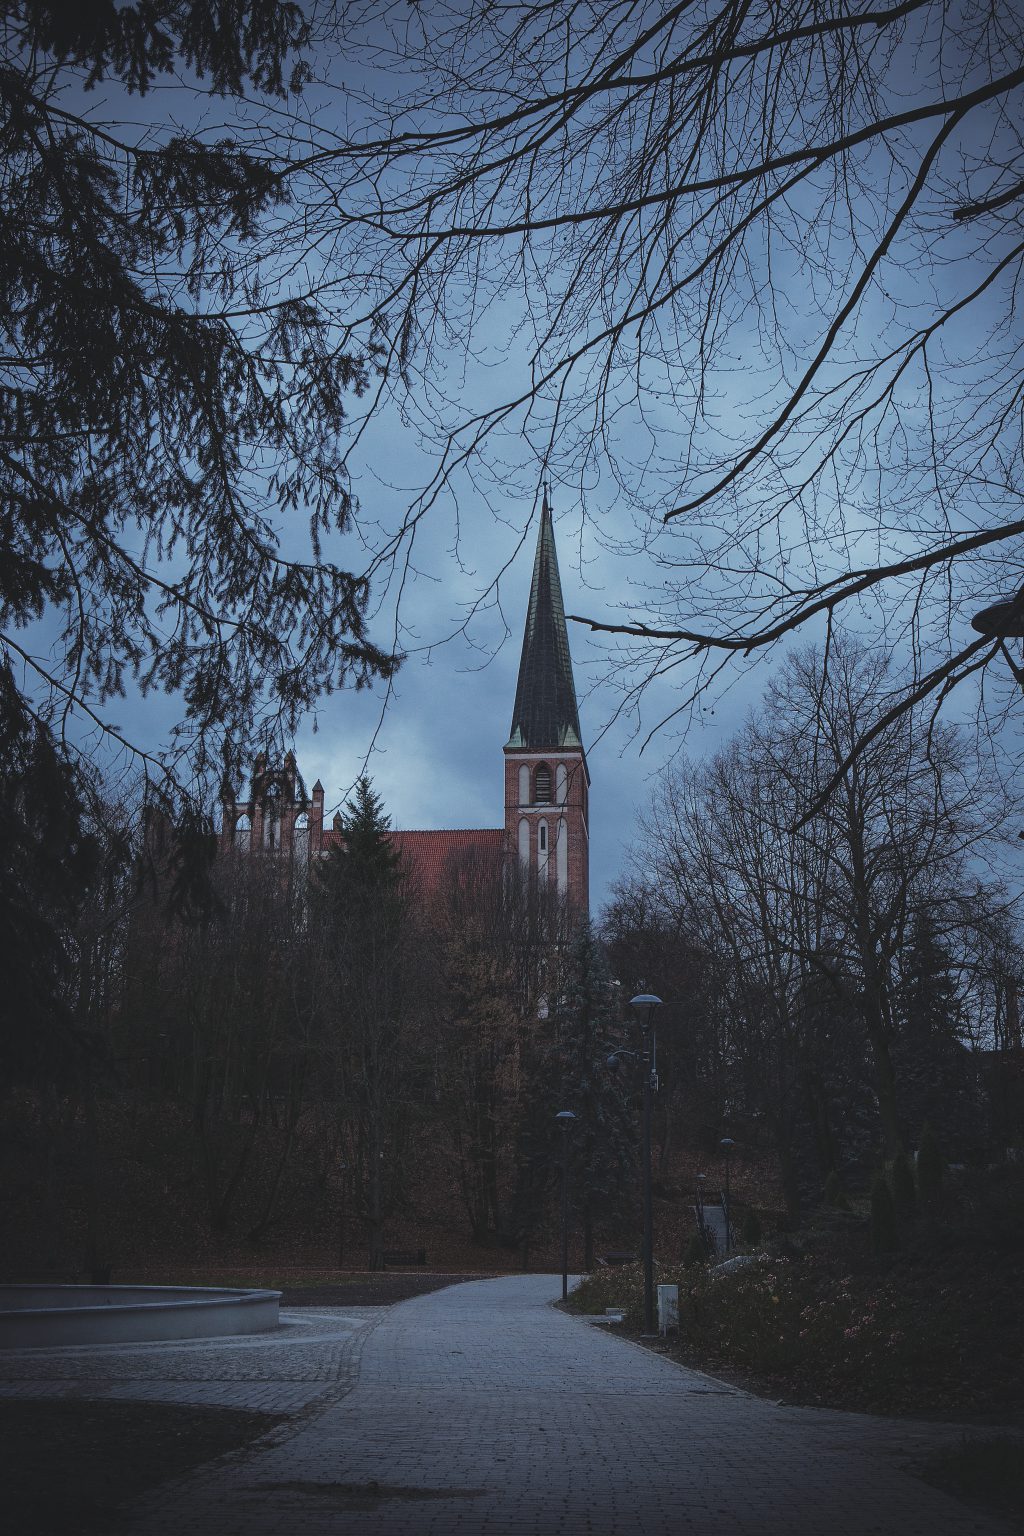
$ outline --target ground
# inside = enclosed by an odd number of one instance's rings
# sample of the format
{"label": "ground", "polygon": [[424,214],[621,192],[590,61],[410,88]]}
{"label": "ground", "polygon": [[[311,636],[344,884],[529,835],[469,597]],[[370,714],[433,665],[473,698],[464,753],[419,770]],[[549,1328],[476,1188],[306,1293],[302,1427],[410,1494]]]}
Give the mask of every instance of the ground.
{"label": "ground", "polygon": [[[286,1311],[284,1326],[270,1335],[220,1341],[53,1351],[8,1351],[0,1362],[4,1396],[24,1412],[19,1454],[8,1474],[36,1480],[37,1495],[18,1531],[120,1536],[269,1536],[297,1530],[309,1536],[384,1532],[388,1536],[501,1536],[520,1531],[539,1536],[632,1536],[640,1526],[648,1536],[739,1536],[821,1536],[997,1536],[1009,1527],[908,1475],[958,1448],[959,1428],[776,1405],[653,1354],[550,1305],[561,1289],[558,1276],[530,1275],[445,1287],[393,1306],[306,1307]],[[177,1473],[197,1452],[186,1422],[202,1428],[216,1402],[225,1416],[216,1455],[255,1427],[260,1438],[140,1496],[148,1471]],[[374,1283],[430,1286],[433,1276],[388,1276]]]}
{"label": "ground", "polygon": [[[96,1401],[86,1396],[54,1401],[0,1401],[0,1485],[4,1490],[4,1506],[19,1536],[103,1536],[116,1522],[115,1506],[230,1451],[239,1450],[288,1420],[290,1415],[162,1403]],[[463,1275],[410,1272],[371,1272],[341,1276],[323,1284],[286,1284],[281,1303],[290,1308],[318,1307],[375,1308],[436,1290],[467,1278]],[[54,1477],[54,1445],[60,1446],[60,1477]]]}
{"label": "ground", "polygon": [[[9,1401],[0,1403],[0,1484],[3,1488],[5,1516],[18,1536],[105,1536],[116,1522],[117,1506],[178,1475],[262,1437],[285,1417],[235,1410],[80,1399],[60,1401]],[[59,1456],[59,1473],[55,1471],[55,1447]]]}

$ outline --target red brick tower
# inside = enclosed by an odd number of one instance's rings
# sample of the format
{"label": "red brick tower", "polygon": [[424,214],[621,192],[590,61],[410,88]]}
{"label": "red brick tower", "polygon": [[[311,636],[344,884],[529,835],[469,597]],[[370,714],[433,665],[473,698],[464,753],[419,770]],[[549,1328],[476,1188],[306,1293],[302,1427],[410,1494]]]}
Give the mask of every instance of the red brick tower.
{"label": "red brick tower", "polygon": [[544,497],[510,737],[505,749],[505,831],[508,848],[517,850],[521,862],[540,880],[566,896],[584,917],[589,911],[589,857],[588,802],[590,779],[580,735],[577,706],[550,508]]}

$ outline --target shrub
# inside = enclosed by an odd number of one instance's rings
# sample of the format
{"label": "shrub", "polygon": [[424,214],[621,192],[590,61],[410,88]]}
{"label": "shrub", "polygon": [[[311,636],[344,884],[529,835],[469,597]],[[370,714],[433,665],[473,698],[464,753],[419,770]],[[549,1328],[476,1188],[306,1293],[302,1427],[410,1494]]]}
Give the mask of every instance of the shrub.
{"label": "shrub", "polygon": [[873,1182],[871,1192],[871,1239],[873,1252],[880,1255],[895,1251],[898,1246],[898,1234],[895,1208],[888,1184],[883,1173],[878,1172]]}
{"label": "shrub", "polygon": [[900,1223],[909,1223],[915,1219],[917,1212],[917,1201],[913,1177],[905,1154],[901,1151],[894,1160],[892,1166],[892,1194],[896,1217]]}
{"label": "shrub", "polygon": [[[635,1262],[627,1265],[600,1269],[587,1276],[570,1292],[566,1306],[568,1311],[602,1315],[610,1306],[623,1308],[626,1327],[638,1330],[644,1325],[644,1274],[642,1262]],[[677,1283],[683,1289],[687,1282],[686,1275],[681,1267],[655,1263],[655,1282]]]}

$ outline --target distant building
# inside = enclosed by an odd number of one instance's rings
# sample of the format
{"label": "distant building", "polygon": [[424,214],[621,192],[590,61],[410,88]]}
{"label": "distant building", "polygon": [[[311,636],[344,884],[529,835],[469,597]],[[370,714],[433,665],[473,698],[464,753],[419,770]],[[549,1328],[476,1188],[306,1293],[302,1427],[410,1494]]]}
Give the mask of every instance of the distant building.
{"label": "distant building", "polygon": [[[546,496],[543,505],[509,739],[504,747],[504,826],[484,829],[395,830],[391,836],[428,893],[438,889],[448,868],[469,855],[497,861],[515,857],[543,885],[565,897],[583,916],[589,912],[589,773],[581,737],[551,513]],[[275,855],[305,866],[341,840],[341,817],[336,815],[330,827],[324,827],[324,788],[318,780],[307,795],[292,752],[278,768],[260,756],[254,764],[250,798],[226,804],[221,842],[241,852]]]}

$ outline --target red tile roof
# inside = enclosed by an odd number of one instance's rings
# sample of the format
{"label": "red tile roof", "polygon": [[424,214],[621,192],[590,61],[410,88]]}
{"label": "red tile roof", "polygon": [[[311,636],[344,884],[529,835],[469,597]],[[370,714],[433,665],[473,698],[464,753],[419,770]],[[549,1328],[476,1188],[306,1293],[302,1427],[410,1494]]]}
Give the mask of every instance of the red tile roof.
{"label": "red tile roof", "polygon": [[[500,858],[505,842],[505,831],[501,828],[481,829],[395,830],[390,835],[390,840],[407,861],[424,895],[432,895],[440,889],[447,870],[471,853],[496,859]],[[339,834],[325,830],[322,846],[326,849],[339,842]]]}

